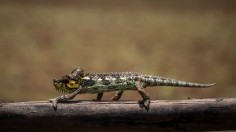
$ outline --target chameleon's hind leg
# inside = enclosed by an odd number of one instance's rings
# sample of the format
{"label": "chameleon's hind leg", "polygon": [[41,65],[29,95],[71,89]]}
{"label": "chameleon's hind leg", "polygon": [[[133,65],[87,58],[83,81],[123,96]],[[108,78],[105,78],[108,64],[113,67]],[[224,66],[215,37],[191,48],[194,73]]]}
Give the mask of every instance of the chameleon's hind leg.
{"label": "chameleon's hind leg", "polygon": [[96,99],[93,99],[93,101],[101,101],[102,97],[103,97],[103,93],[99,93],[98,92],[97,97]]}
{"label": "chameleon's hind leg", "polygon": [[81,87],[80,86],[77,90],[72,93],[65,95],[60,96],[56,98],[50,99],[49,98],[49,102],[51,102],[52,103],[55,110],[57,109],[57,103],[63,101],[71,100],[72,99],[81,91]]}
{"label": "chameleon's hind leg", "polygon": [[139,93],[142,97],[143,99],[143,104],[146,110],[149,110],[150,102],[150,97],[148,93],[146,93],[144,89],[145,86],[146,85],[138,81],[137,83],[136,81],[136,87]]}
{"label": "chameleon's hind leg", "polygon": [[114,94],[116,95],[112,97],[111,100],[114,101],[118,101],[121,97],[123,93],[123,89],[122,91],[118,91]]}

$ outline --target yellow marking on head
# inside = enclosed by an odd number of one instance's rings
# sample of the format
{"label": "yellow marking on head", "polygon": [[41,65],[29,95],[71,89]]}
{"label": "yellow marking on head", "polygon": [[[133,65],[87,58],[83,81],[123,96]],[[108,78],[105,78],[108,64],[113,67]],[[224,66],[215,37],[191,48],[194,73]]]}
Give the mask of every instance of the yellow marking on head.
{"label": "yellow marking on head", "polygon": [[77,84],[77,82],[73,80],[69,80],[69,81],[66,85],[68,86],[66,87],[73,88],[78,88],[79,84],[78,82]]}

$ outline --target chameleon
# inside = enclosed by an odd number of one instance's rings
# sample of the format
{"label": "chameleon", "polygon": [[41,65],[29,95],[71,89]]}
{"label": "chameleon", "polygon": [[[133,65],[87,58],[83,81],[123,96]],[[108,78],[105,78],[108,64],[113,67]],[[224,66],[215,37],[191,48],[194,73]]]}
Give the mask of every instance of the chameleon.
{"label": "chameleon", "polygon": [[135,72],[122,72],[100,73],[84,73],[84,70],[81,68],[76,68],[69,74],[61,77],[57,79],[53,79],[53,83],[56,90],[66,94],[49,100],[52,104],[55,110],[57,107],[57,103],[66,101],[71,100],[78,94],[97,94],[95,101],[100,101],[102,98],[104,92],[116,91],[115,95],[110,99],[113,101],[117,101],[122,97],[123,91],[128,90],[137,90],[140,95],[142,96],[143,100],[141,101],[144,107],[148,110],[150,105],[150,97],[148,93],[143,90],[147,87],[158,86],[167,86],[188,87],[192,87],[199,88],[210,87],[216,84],[215,83],[205,84],[195,83],[177,80],[163,77],[148,75],[143,74]]}

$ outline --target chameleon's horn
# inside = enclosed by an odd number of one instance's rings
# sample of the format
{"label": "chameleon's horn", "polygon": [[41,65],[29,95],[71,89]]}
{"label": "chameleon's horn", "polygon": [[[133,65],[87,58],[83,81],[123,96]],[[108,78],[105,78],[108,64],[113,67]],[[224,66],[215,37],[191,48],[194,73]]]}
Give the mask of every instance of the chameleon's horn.
{"label": "chameleon's horn", "polygon": [[71,72],[72,75],[77,77],[81,77],[84,76],[84,70],[81,68],[77,68]]}

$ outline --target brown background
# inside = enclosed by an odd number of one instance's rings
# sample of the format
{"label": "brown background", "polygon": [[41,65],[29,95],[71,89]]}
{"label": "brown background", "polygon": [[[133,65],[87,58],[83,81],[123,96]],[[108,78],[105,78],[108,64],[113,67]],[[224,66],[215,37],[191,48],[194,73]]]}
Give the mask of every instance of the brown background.
{"label": "brown background", "polygon": [[[152,99],[176,99],[199,98],[222,97],[236,97],[236,73],[235,69],[236,65],[236,1],[232,0],[197,0],[193,1],[183,0],[178,1],[136,0],[106,1],[102,0],[96,1],[53,0],[49,1],[0,1],[0,71],[1,75],[0,84],[0,100],[5,101],[14,101],[45,100],[60,95],[55,90],[52,84],[52,79],[71,72],[75,67],[83,67],[86,72],[134,71],[152,75],[156,75],[183,80],[205,83],[212,82],[218,83],[215,87],[207,89],[196,89],[165,87],[148,88],[147,90],[150,94]],[[122,99],[129,100],[137,100],[142,98],[136,91],[124,92]],[[95,98],[95,95],[79,95],[77,99],[89,100]],[[106,93],[104,99],[108,99],[115,93]]]}

